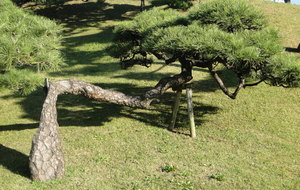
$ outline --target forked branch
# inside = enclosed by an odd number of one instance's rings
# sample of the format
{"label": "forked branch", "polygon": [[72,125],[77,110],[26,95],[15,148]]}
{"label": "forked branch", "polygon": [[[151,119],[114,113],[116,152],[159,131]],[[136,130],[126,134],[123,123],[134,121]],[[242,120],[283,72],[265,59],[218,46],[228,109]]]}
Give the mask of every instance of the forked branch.
{"label": "forked branch", "polygon": [[217,73],[217,72],[211,69],[210,68],[210,72],[213,77],[216,81],[221,89],[226,95],[232,99],[235,99],[237,95],[241,88],[243,88],[245,83],[245,79],[241,77],[240,77],[238,86],[237,87],[233,93],[230,92],[226,87],[222,80]]}

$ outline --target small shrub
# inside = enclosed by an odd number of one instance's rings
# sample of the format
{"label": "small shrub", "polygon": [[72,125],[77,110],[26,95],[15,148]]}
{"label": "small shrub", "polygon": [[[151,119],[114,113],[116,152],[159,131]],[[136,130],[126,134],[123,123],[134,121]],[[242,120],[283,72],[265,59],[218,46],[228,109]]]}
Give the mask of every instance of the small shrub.
{"label": "small shrub", "polygon": [[103,157],[99,157],[94,160],[97,162],[97,163],[110,161],[110,158]]}
{"label": "small shrub", "polygon": [[214,179],[220,181],[224,181],[225,179],[225,178],[222,174],[216,173],[218,174],[214,174],[210,176],[210,179]]}
{"label": "small shrub", "polygon": [[185,10],[187,9],[193,5],[192,2],[194,0],[151,0],[150,3],[155,6],[166,5],[167,5],[172,8],[180,9]]}
{"label": "small shrub", "polygon": [[162,172],[168,172],[166,173],[172,172],[178,169],[177,168],[177,167],[171,164],[167,164],[161,167],[161,169]]}

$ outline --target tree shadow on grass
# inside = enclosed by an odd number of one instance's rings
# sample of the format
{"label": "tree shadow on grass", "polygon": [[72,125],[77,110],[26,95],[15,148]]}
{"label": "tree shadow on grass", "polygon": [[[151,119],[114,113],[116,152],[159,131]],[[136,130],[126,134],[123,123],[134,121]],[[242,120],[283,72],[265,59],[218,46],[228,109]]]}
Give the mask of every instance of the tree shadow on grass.
{"label": "tree shadow on grass", "polygon": [[112,73],[116,72],[120,70],[120,67],[117,62],[112,62],[112,63],[90,64],[84,64],[81,68],[81,65],[79,69],[78,67],[72,68],[67,68],[61,71],[57,71],[55,72],[49,73],[50,76],[57,77],[63,77],[70,78],[70,75],[73,79],[75,75],[77,77],[84,76],[103,76],[108,75]]}
{"label": "tree shadow on grass", "polygon": [[[159,73],[153,72],[150,71],[149,73],[141,72],[130,72],[116,76],[113,78],[124,79],[138,80],[157,81],[157,82],[161,79],[165,77],[169,77],[175,75],[170,72]],[[202,80],[194,80],[192,81],[193,83],[192,87],[194,92],[215,92],[216,90],[220,90],[220,88],[215,80],[209,75],[208,77]],[[238,79],[233,72],[232,72],[228,70],[224,69],[218,71],[219,76],[222,78],[225,85],[225,86],[229,88],[238,86]],[[194,69],[203,72],[209,72],[206,70],[196,68]],[[173,65],[176,66],[178,65]]]}
{"label": "tree shadow on grass", "polygon": [[125,4],[110,4],[101,0],[96,2],[83,2],[74,4],[68,4],[57,6],[48,7],[36,9],[35,13],[55,20],[61,23],[65,26],[64,32],[70,35],[80,33],[86,31],[88,27],[99,27],[102,22],[113,21],[120,21],[124,20],[129,19],[129,17],[139,12],[140,7],[135,5]]}
{"label": "tree shadow on grass", "polygon": [[22,176],[28,178],[30,178],[30,174],[29,167],[28,162],[29,164],[29,157],[26,155],[14,149],[5,146],[1,144],[0,145],[0,164],[6,168],[7,169],[14,173]]}
{"label": "tree shadow on grass", "polygon": [[[196,92],[214,92],[218,90],[221,90],[217,82],[216,82],[214,78],[209,75],[208,77],[202,80],[197,81],[193,81],[193,91]],[[239,82],[239,81],[235,74],[232,72],[226,69],[221,69],[223,70],[219,70],[218,73],[220,77],[223,81],[226,87],[229,88],[235,88],[238,86]],[[233,91],[235,90],[230,90]]]}
{"label": "tree shadow on grass", "polygon": [[31,129],[38,128],[39,124],[40,123],[35,122],[37,123],[32,123],[16,124],[6,125],[0,126],[0,131],[19,131],[27,129]]}
{"label": "tree shadow on grass", "polygon": [[[48,7],[35,10],[37,14],[42,15],[55,20],[63,24],[64,28],[63,54],[66,58],[66,62],[69,68],[65,68],[62,72],[55,72],[51,73],[51,76],[57,76],[78,75],[76,76],[85,75],[97,75],[98,73],[109,72],[114,72],[120,68],[118,64],[112,63],[116,66],[108,66],[108,64],[99,63],[99,61],[103,62],[100,58],[107,55],[107,47],[112,40],[113,36],[113,27],[106,24],[103,25],[104,22],[117,21],[129,19],[129,13],[135,14],[139,12],[139,6],[127,4],[121,4],[117,2],[112,5],[101,0],[97,2],[82,2],[78,4],[67,4],[57,7]],[[87,50],[78,49],[78,47],[83,47]],[[97,28],[95,29],[97,30],[89,28],[91,27]],[[75,34],[81,34],[76,36]],[[83,32],[90,31],[87,33]]]}
{"label": "tree shadow on grass", "polygon": [[[112,33],[112,27],[108,27],[99,32],[86,35],[76,36],[65,38],[63,45],[66,47],[63,50],[63,54],[64,54],[67,65],[62,71],[58,71],[50,73],[51,76],[56,76],[79,75],[94,75],[105,72],[109,73],[114,72],[120,69],[120,65],[115,62],[110,62],[115,60],[112,59],[114,58],[110,58],[109,63],[105,63],[100,59],[108,55],[105,44],[110,42],[113,38]],[[82,50],[78,50],[78,47],[85,44],[87,44],[85,47],[86,51]]]}
{"label": "tree shadow on grass", "polygon": [[[145,110],[141,111],[132,109],[121,113],[121,116],[137,120],[151,126],[155,126],[155,127],[167,129],[171,121],[172,113],[172,107],[174,103],[173,98],[174,100],[175,93],[166,93],[162,99],[161,98],[160,104],[154,105],[149,110]],[[186,97],[182,96],[180,103],[179,109],[176,120],[175,128],[174,132],[179,132],[182,134],[188,134],[189,128],[189,120],[187,108]],[[197,102],[193,102],[194,116],[195,122],[197,127],[199,127],[208,120],[203,119],[205,115],[212,114],[216,114],[220,109],[217,107]]]}
{"label": "tree shadow on grass", "polygon": [[300,43],[298,48],[289,47],[285,47],[285,51],[295,53],[300,53]]}
{"label": "tree shadow on grass", "polygon": [[[127,109],[122,106],[117,105],[103,102],[98,102],[87,98],[83,96],[67,95],[60,95],[57,102],[58,122],[60,126],[78,126],[82,127],[95,126],[100,126],[107,122],[111,121],[114,118],[121,117],[120,113],[123,109]],[[22,98],[19,97],[19,102],[16,102],[21,105],[25,113],[20,117],[37,121],[36,123],[24,124],[18,124],[4,125],[0,126],[0,131],[21,130],[37,128],[39,126],[38,121],[39,123],[40,116],[45,98],[44,92],[40,90]],[[109,89],[121,91],[127,94],[137,94],[147,89],[139,88],[131,84],[117,83],[110,84],[108,83],[99,83],[94,85],[96,85],[101,87],[105,89]],[[10,95],[6,96],[0,97],[4,99],[16,98],[18,95]],[[132,108],[126,108],[129,109],[134,109]]]}
{"label": "tree shadow on grass", "polygon": [[[101,126],[115,118],[126,117],[132,119],[138,120],[154,127],[167,128],[169,120],[171,116],[174,93],[167,92],[162,98],[160,104],[155,104],[148,110],[137,109],[108,103],[95,101],[82,96],[66,95],[60,95],[57,102],[58,122],[61,127],[74,126],[82,127],[97,126]],[[36,123],[28,124],[16,124],[0,126],[0,131],[17,130],[31,129],[38,127],[39,120],[43,102],[45,98],[42,92],[38,93],[34,93],[22,99],[19,103],[23,108],[25,114],[21,117],[37,121]],[[106,89],[111,89],[120,91],[126,94],[139,95],[150,89],[150,87],[138,88],[134,84],[114,83],[109,84],[107,83],[99,83],[94,85],[96,85]],[[217,113],[218,108],[209,105],[205,105],[194,101],[196,123],[203,123],[202,116],[206,114],[213,114]],[[177,117],[180,119],[182,117],[185,122],[188,118],[185,111]],[[14,96],[7,96],[6,98],[14,98]]]}
{"label": "tree shadow on grass", "polygon": [[[76,4],[62,6],[58,9],[51,8],[41,9],[36,11],[37,13],[59,21],[67,26],[65,32],[66,36],[64,44],[67,48],[65,49],[66,59],[70,66],[80,65],[83,67],[77,68],[67,68],[62,72],[52,73],[51,76],[84,75],[91,75],[93,76],[105,74],[107,72],[114,72],[119,69],[119,65],[112,63],[100,63],[94,62],[100,57],[106,55],[105,48],[100,48],[97,50],[90,50],[84,51],[76,49],[76,47],[91,43],[98,43],[102,45],[111,42],[112,36],[112,27],[103,28],[99,22],[105,22],[115,20],[123,20],[128,19],[127,14],[129,12],[138,13],[140,6],[117,4],[108,4],[101,1],[97,3],[90,2],[78,5]],[[112,104],[96,102],[83,97],[66,95],[60,96],[57,104],[58,112],[58,123],[62,126],[78,126],[82,127],[103,125],[105,122],[109,122],[112,118],[125,117],[132,118],[156,127],[166,128],[168,124],[167,121],[171,114],[171,107],[172,103],[162,101],[162,104],[156,106],[151,110],[143,112],[138,109],[128,108]],[[44,98],[42,91],[40,94],[33,94],[28,96],[20,101],[25,113],[22,117],[32,119],[38,122],[40,115]],[[107,89],[114,89],[128,94],[135,95],[141,94],[145,92],[147,88],[138,88],[131,84],[116,83],[110,84],[103,83],[98,85]],[[196,117],[196,122],[202,123],[206,121],[200,119],[206,114],[215,114],[219,108],[194,102],[195,111]],[[165,74],[156,73],[152,73],[146,76],[145,73],[131,73],[118,77],[121,81],[122,78],[138,80],[158,81],[160,78],[165,77]],[[194,81],[194,91],[215,91],[219,88],[213,79],[206,79],[202,81]],[[94,34],[88,34],[84,36],[70,36],[90,29],[87,27],[101,27],[101,32]],[[35,124],[29,125],[17,124],[16,129],[20,130],[31,127]],[[183,120],[185,122],[187,117],[179,114],[178,121]],[[168,100],[172,98],[172,93],[168,93],[163,97]],[[9,126],[2,126],[3,129],[11,129],[14,125]],[[231,86],[231,81],[228,85]]]}
{"label": "tree shadow on grass", "polygon": [[155,81],[159,82],[158,81],[163,78],[172,76],[173,75],[169,72],[160,73],[148,72],[150,73],[144,72],[129,72],[122,75],[115,76],[112,78],[125,79],[138,80]]}
{"label": "tree shadow on grass", "polygon": [[120,117],[119,114],[122,109],[122,107],[118,105],[99,102],[97,102],[81,96],[67,95],[61,95],[58,100],[57,105],[58,118],[57,118],[59,125],[63,127],[72,126],[86,127],[93,126],[101,126],[105,123],[109,122],[114,118]]}

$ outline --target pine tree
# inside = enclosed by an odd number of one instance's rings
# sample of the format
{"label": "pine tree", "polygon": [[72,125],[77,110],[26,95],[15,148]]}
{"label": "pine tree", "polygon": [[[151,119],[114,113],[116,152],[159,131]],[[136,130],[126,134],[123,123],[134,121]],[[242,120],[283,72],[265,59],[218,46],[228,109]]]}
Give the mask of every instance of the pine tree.
{"label": "pine tree", "polygon": [[56,70],[63,64],[63,60],[60,49],[61,45],[61,39],[60,34],[61,28],[54,22],[44,17],[38,16],[25,11],[15,5],[9,0],[3,0],[0,4],[0,74],[0,87],[13,89],[23,94],[27,94],[35,89],[37,85],[41,84],[44,80],[39,80],[39,76],[35,74],[43,71]]}
{"label": "pine tree", "polygon": [[[248,86],[252,86],[264,82],[270,85],[289,87],[296,87],[300,86],[300,67],[299,62],[296,58],[285,52],[280,43],[280,39],[277,31],[268,26],[265,18],[262,13],[246,3],[245,1],[235,0],[216,0],[206,3],[201,3],[189,9],[187,13],[181,13],[171,9],[165,9],[156,8],[139,14],[132,21],[128,21],[116,27],[115,31],[116,37],[112,52],[115,57],[119,57],[124,66],[128,66],[136,63],[148,66],[151,61],[148,59],[148,55],[153,55],[162,60],[167,64],[178,61],[181,65],[182,71],[178,76],[183,77],[184,83],[193,79],[192,72],[193,67],[207,68],[225,94],[234,99],[241,88]],[[239,81],[235,91],[232,94],[225,86],[217,71],[217,67],[222,67],[233,72]]]}

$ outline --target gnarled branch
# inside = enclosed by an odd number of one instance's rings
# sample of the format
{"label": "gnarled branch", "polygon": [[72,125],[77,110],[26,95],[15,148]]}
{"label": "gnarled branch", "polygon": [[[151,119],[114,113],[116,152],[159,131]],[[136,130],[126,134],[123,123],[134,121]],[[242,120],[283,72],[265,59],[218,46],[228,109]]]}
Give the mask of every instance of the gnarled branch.
{"label": "gnarled branch", "polygon": [[244,87],[245,81],[245,79],[241,77],[240,76],[239,83],[239,84],[233,93],[232,93],[227,89],[222,80],[217,73],[217,72],[211,69],[209,69],[211,74],[218,84],[221,89],[226,95],[232,99],[235,99],[240,89]]}
{"label": "gnarled branch", "polygon": [[64,80],[53,82],[49,82],[47,86],[47,96],[44,102],[40,120],[39,131],[33,136],[32,147],[29,160],[30,160],[29,166],[30,166],[32,180],[47,181],[63,176],[64,172],[64,160],[58,130],[56,103],[58,95],[63,94],[83,95],[94,100],[108,102],[131,107],[148,108],[153,100],[157,98],[170,88],[182,85],[192,79],[184,73],[170,77],[161,79],[154,89],[147,91],[144,95],[138,96],[133,96],[127,95],[121,92],[111,90],[107,90],[89,83],[83,81],[72,79]]}
{"label": "gnarled branch", "polygon": [[167,55],[156,52],[151,52],[155,57],[161,60],[164,60],[167,65],[174,62],[179,58],[177,56],[179,55],[173,55],[170,59]]}

